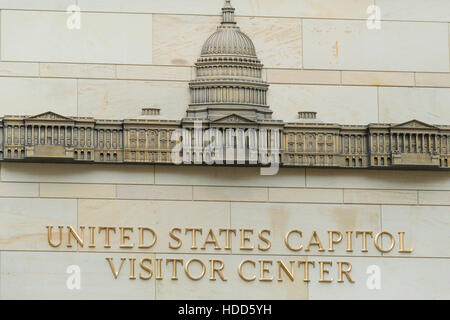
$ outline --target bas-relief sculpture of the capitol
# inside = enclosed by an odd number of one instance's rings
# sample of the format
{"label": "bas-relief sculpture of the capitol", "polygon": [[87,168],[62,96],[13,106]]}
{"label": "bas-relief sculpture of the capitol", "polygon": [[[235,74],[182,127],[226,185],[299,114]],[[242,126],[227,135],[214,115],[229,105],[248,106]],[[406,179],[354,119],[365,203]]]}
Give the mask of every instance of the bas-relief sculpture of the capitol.
{"label": "bas-relief sculpture of the capitol", "polygon": [[[203,47],[201,55],[196,64],[196,78],[189,83],[191,98],[186,117],[180,120],[163,120],[159,115],[159,109],[143,108],[143,116],[134,120],[99,120],[91,118],[67,117],[50,112],[32,116],[4,116],[0,121],[0,160],[7,161],[61,162],[65,161],[81,163],[125,163],[172,164],[172,151],[177,142],[171,139],[172,133],[179,129],[185,129],[182,144],[194,145],[195,125],[201,121],[201,130],[216,129],[223,134],[223,145],[242,146],[251,149],[255,146],[251,136],[228,135],[226,130],[239,129],[267,130],[269,134],[263,143],[269,148],[280,149],[280,165],[287,166],[361,168],[424,168],[449,170],[450,146],[450,126],[435,126],[414,120],[400,124],[375,124],[356,126],[320,123],[313,112],[299,112],[299,121],[292,123],[274,120],[267,102],[267,93],[269,86],[262,78],[262,63],[257,57],[255,48],[250,38],[241,31],[234,20],[234,9],[227,0],[222,12],[222,22],[215,33],[208,38]],[[275,141],[269,132],[278,132]],[[192,158],[197,157],[192,150]]]}

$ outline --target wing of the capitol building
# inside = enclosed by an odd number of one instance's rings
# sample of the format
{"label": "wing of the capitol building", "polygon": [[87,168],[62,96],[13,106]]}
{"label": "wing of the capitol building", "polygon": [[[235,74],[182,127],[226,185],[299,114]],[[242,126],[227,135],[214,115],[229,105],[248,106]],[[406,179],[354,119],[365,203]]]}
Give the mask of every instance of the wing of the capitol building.
{"label": "wing of the capitol building", "polygon": [[[102,1],[98,0],[17,2],[0,0],[1,27],[0,66],[0,299],[60,299],[237,300],[362,299],[450,299],[450,6],[448,0],[375,1],[287,0],[168,0]],[[261,316],[275,311],[267,305],[244,309],[241,303],[215,311],[217,316],[253,313]],[[210,315],[211,310],[183,305],[175,311],[180,315]]]}

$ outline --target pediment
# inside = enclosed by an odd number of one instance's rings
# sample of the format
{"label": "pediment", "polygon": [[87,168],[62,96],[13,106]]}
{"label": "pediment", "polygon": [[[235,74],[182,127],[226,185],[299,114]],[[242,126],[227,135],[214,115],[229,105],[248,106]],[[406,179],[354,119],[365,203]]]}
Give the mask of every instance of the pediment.
{"label": "pediment", "polygon": [[392,126],[393,129],[428,129],[437,130],[438,128],[432,125],[430,125],[421,121],[416,120],[413,120],[400,124]]}
{"label": "pediment", "polygon": [[257,122],[237,114],[231,114],[220,118],[219,118],[211,122],[211,123],[218,124],[225,123],[230,124],[228,123],[245,124],[254,124]]}
{"label": "pediment", "polygon": [[51,111],[49,111],[37,115],[26,118],[26,120],[43,120],[62,121],[74,121],[74,120],[68,117],[63,116],[58,114]]}

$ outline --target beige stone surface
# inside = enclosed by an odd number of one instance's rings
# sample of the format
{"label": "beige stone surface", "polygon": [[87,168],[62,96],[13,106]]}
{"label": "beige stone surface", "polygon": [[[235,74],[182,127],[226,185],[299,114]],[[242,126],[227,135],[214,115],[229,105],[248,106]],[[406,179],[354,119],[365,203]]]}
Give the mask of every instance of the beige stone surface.
{"label": "beige stone surface", "polygon": [[296,17],[334,18],[346,18],[350,19],[367,18],[366,10],[369,5],[373,4],[372,0],[362,0],[358,1],[352,0],[342,0],[337,7],[333,0],[308,0],[299,2],[295,0],[287,0],[274,2],[262,0],[248,0],[243,2],[242,9],[240,2],[235,4],[239,10],[244,10],[242,14],[249,15],[279,16]]}
{"label": "beige stone surface", "polygon": [[152,16],[141,14],[83,13],[82,16],[80,29],[71,29],[67,27],[68,14],[64,12],[22,11],[14,11],[4,10],[1,16],[1,37],[2,41],[1,56],[3,60],[18,61],[65,62],[141,64],[152,64]]}
{"label": "beige stone surface", "polygon": [[[1,162],[0,170],[0,299],[419,299],[449,299],[450,237],[450,171],[351,170],[283,168],[274,176],[262,176],[260,168],[246,167],[55,164]],[[415,119],[432,124],[449,125],[450,79],[450,2],[445,0],[343,0],[269,0],[233,0],[239,26],[253,41],[264,66],[262,77],[271,84],[268,94],[274,120],[297,121],[299,111],[314,111],[321,122],[354,125],[374,123],[400,123]],[[195,76],[194,64],[206,39],[217,29],[224,0],[0,0],[0,117],[9,114],[34,115],[51,110],[63,115],[115,119],[138,118],[143,107],[160,108],[162,117],[176,120],[185,116],[189,98],[188,82]],[[140,274],[139,260],[162,258],[201,259],[207,267],[206,276],[200,282],[188,279],[182,267],[178,268],[179,280],[170,280],[171,267],[163,263],[164,280],[130,280],[128,259],[116,281],[107,262],[106,257],[112,257],[117,267],[121,258],[137,258],[136,273]],[[95,248],[61,246],[53,249],[48,242],[47,225],[60,226],[109,226],[118,228],[111,235],[111,248],[104,248],[104,232],[95,232]],[[361,252],[362,239],[352,234],[354,253],[346,252],[347,231],[387,231],[395,235],[395,250],[381,255],[371,238],[368,242],[369,253]],[[239,262],[247,260],[274,260],[270,273],[275,279],[269,282],[245,282],[237,276]],[[303,268],[295,268],[295,281],[277,281],[276,260],[300,260],[316,261],[307,286],[303,281]],[[65,10],[74,2],[82,9],[80,30],[69,30],[66,25],[69,15]],[[157,234],[156,246],[139,249],[139,227],[153,228]],[[70,275],[66,271],[71,264],[81,267],[81,290],[69,290],[65,284]],[[368,7],[374,3],[381,8],[381,30],[367,29]],[[337,261],[351,262],[353,283],[337,283]],[[224,261],[227,280],[210,281],[210,263],[212,259]],[[369,266],[380,267],[381,290],[370,290],[367,286]],[[319,283],[319,261],[331,261],[332,283]],[[300,252],[289,251],[284,242],[287,232],[294,229],[302,230],[302,237],[292,234],[289,242],[304,245]],[[119,227],[133,227],[129,242],[134,244],[134,248],[121,248]],[[328,252],[330,230],[340,231],[345,236],[332,253]],[[248,235],[254,250],[241,250],[240,229],[253,229]],[[326,252],[318,252],[317,247],[304,251],[315,230]],[[169,249],[169,243],[177,244],[169,235],[171,228],[180,228],[181,249]],[[270,229],[271,248],[267,251],[257,249],[266,245],[258,236],[263,229]],[[218,229],[237,229],[231,242],[232,250],[225,250],[225,236]],[[222,249],[216,250],[211,242],[201,249],[209,230],[213,230]],[[412,253],[399,253],[399,232],[405,232],[405,248],[414,248]],[[203,233],[197,235],[197,249],[191,249],[192,237],[187,228],[201,228]],[[259,264],[244,268],[246,274],[260,276]],[[389,246],[388,236],[381,239],[383,249]],[[191,269],[196,276],[201,270],[194,262]],[[67,229],[63,229],[63,244],[67,244]],[[146,242],[151,241],[151,234],[145,233]]]}
{"label": "beige stone surface", "polygon": [[319,189],[297,188],[269,188],[269,201],[273,202],[314,203],[343,203],[343,191],[340,189]]}
{"label": "beige stone surface", "polygon": [[115,78],[115,71],[116,67],[113,65],[98,64],[94,64],[54,63],[40,63],[40,76],[45,77],[51,77],[74,78]]}
{"label": "beige stone surface", "polygon": [[[230,253],[224,250],[217,251],[210,243],[203,251],[201,248],[209,230],[213,229],[215,233],[221,228],[228,228],[230,224],[230,203],[218,202],[167,201],[127,200],[79,200],[78,215],[78,224],[87,226],[134,227],[133,232],[125,232],[131,236],[127,244],[134,244],[133,248],[125,249],[120,247],[120,232],[118,228],[115,234],[111,231],[110,242],[112,248],[105,248],[105,231],[95,237],[96,248],[80,247],[79,249],[85,251],[108,252],[149,252],[168,253],[172,252],[200,254],[210,252]],[[155,245],[148,249],[139,249],[139,227],[146,227],[151,228],[155,231],[157,238]],[[191,249],[192,243],[192,233],[185,232],[185,228],[203,228],[202,235],[197,234],[197,249]],[[180,249],[170,249],[169,240],[174,246],[178,243],[168,235],[172,228],[179,228],[183,231],[174,233],[182,242]],[[144,232],[144,245],[148,245],[154,240],[150,232]],[[225,242],[223,233],[220,241]]]}
{"label": "beige stone surface", "polygon": [[0,183],[0,197],[38,197],[39,195],[39,184],[35,183]]}
{"label": "beige stone surface", "polygon": [[[140,273],[139,261],[144,258],[153,259],[155,255],[147,254],[137,254],[133,255],[122,254],[70,253],[61,253],[1,252],[0,286],[2,299],[28,299],[32,300],[43,299],[60,300],[81,299],[96,300],[115,299],[126,300],[130,299],[137,300],[145,299],[150,300],[155,299],[155,282],[154,277],[149,280],[129,280],[130,271],[129,260],[125,262],[116,280],[113,275],[106,257],[112,258],[117,269],[121,258],[136,258],[135,272],[138,278]],[[79,290],[75,289],[68,289],[67,282],[70,276],[76,274],[71,268],[67,274],[69,266],[78,266],[80,271],[81,286]]]}
{"label": "beige stone surface", "polygon": [[367,28],[366,21],[324,20],[304,19],[303,24],[303,64],[306,69],[332,69],[390,71],[449,72],[449,66],[448,25],[441,23],[402,22],[384,21],[380,30],[372,30]]}
{"label": "beige stone surface", "polygon": [[420,204],[431,205],[450,205],[450,191],[419,191],[419,202]]}
{"label": "beige stone surface", "polygon": [[1,181],[31,182],[77,183],[96,183],[153,184],[154,180],[154,170],[153,166],[144,166],[122,165],[118,166],[112,165],[66,164],[35,164],[13,163],[2,163],[1,170]]}
{"label": "beige stone surface", "polygon": [[375,72],[353,71],[342,71],[342,84],[347,85],[358,85],[381,86],[415,86],[414,73],[396,72]]}
{"label": "beige stone surface", "polygon": [[344,189],[344,203],[372,204],[416,204],[418,203],[416,191],[387,190],[362,190],[352,189]]}
{"label": "beige stone surface", "polygon": [[[231,203],[231,225],[233,229],[253,229],[253,234],[247,233],[251,241],[246,244],[247,248],[254,246],[254,250],[240,250],[241,244],[241,236],[238,231],[238,237],[233,239],[233,254],[265,254],[269,253],[273,255],[284,254],[317,255],[325,255],[329,247],[328,241],[329,237],[328,231],[340,231],[344,236],[342,241],[334,246],[334,255],[353,256],[376,256],[380,255],[371,241],[367,243],[369,252],[361,252],[362,244],[361,235],[357,239],[354,232],[352,236],[354,252],[346,252],[347,246],[345,231],[370,231],[376,232],[380,231],[380,206],[370,206],[327,204],[298,204],[276,203]],[[311,246],[310,251],[306,251],[312,232],[316,231],[325,251],[320,253],[317,246]],[[271,231],[270,237],[266,232],[263,236],[271,240],[271,247],[269,251],[260,251],[257,246],[267,247],[265,243],[258,238],[259,231],[266,229]],[[289,242],[292,247],[303,246],[302,250],[295,252],[288,249],[283,240],[290,230],[298,230],[302,231],[302,237],[295,233],[290,235]]]}
{"label": "beige stone surface", "polygon": [[448,101],[450,101],[450,89],[446,88],[380,88],[379,91],[380,118],[380,122],[387,123],[399,123],[408,121],[412,119],[420,120],[430,124],[450,124],[450,114],[448,111]]}
{"label": "beige stone surface", "polygon": [[201,187],[193,186],[193,194],[194,200],[203,200],[226,201],[268,201],[268,192],[267,188],[257,188],[225,187]]}
{"label": "beige stone surface", "polygon": [[144,0],[135,0],[131,1],[121,0],[78,0],[78,3],[83,11],[123,12],[150,13],[179,14],[214,14],[216,15],[220,13],[220,9],[223,5],[223,1],[219,0],[190,0],[189,2],[181,0],[171,0],[170,2],[162,0],[154,0],[150,1]]}
{"label": "beige stone surface", "polygon": [[68,184],[46,183],[40,183],[40,197],[53,198],[115,198],[116,194],[116,186],[114,185],[100,184]]}
{"label": "beige stone surface", "polygon": [[68,6],[76,3],[76,0],[41,0],[37,1],[33,0],[19,0],[21,1],[13,0],[0,0],[0,9],[14,9],[37,10],[51,10],[66,11]]}
{"label": "beige stone surface", "polygon": [[352,189],[357,188],[381,189],[430,190],[450,190],[450,172],[444,172],[422,171],[417,170],[413,171],[385,170],[356,170],[358,171],[348,170],[318,169],[306,169],[306,183],[307,187],[318,188],[348,188]]}
{"label": "beige stone surface", "polygon": [[[60,199],[44,199],[22,198],[0,198],[0,250],[43,250],[47,251],[64,250],[69,251],[74,249],[66,248],[52,248],[48,243],[48,236],[46,226],[65,226],[69,225],[76,226],[77,222],[77,205],[76,200]],[[63,243],[68,240],[63,232]],[[54,235],[57,236],[56,230]]]}
{"label": "beige stone surface", "polygon": [[172,167],[162,166],[155,166],[155,184],[184,185],[210,186],[261,187],[304,187],[304,170],[299,168],[281,168],[277,175],[271,176],[264,176],[260,175],[260,168],[230,167],[222,167],[204,166],[200,167],[186,166],[176,166]]}
{"label": "beige stone surface", "polygon": [[338,71],[305,70],[284,69],[267,69],[267,79],[269,83],[280,84],[341,84],[341,73]]}
{"label": "beige stone surface", "polygon": [[[170,15],[154,15],[153,63],[164,65],[193,65],[200,55],[202,45],[215,30],[220,21],[220,17],[192,16]],[[255,45],[258,56],[263,62],[266,67],[301,68],[301,21],[297,19],[259,18],[239,17],[237,21],[243,32],[250,36]]]}
{"label": "beige stone surface", "polygon": [[208,16],[160,15],[153,15],[153,63],[160,65],[180,65],[189,66],[193,65],[200,55],[202,46],[209,36],[216,30],[216,26],[220,23],[220,17],[216,16],[212,17]]}
{"label": "beige stone surface", "polygon": [[77,93],[76,80],[70,79],[50,79],[0,77],[0,103],[2,106],[0,110],[0,116],[21,114],[22,115],[34,115],[51,110],[57,113],[65,115],[73,116],[77,114]]}
{"label": "beige stone surface", "polygon": [[380,8],[383,20],[402,20],[425,21],[437,21],[450,22],[450,3],[445,0],[398,0],[394,1],[388,0],[377,0],[376,3]]}
{"label": "beige stone surface", "polygon": [[431,87],[450,87],[450,73],[417,73],[415,74],[416,82],[416,86]]}
{"label": "beige stone surface", "polygon": [[153,81],[101,80],[79,80],[78,85],[78,112],[80,116],[88,116],[100,119],[137,119],[142,113],[142,108],[146,107],[161,108],[161,116],[169,119],[180,119],[185,116],[189,97],[188,84],[183,82]]}
{"label": "beige stone surface", "polygon": [[[300,2],[296,0],[271,1],[263,0],[236,0],[232,3],[236,8],[238,15],[253,16],[305,17],[332,18],[366,19],[367,15],[366,10],[369,5],[373,4],[373,0],[340,0],[340,6],[335,6],[334,0],[303,0]],[[188,2],[184,0],[173,0],[169,1],[159,0],[136,0],[132,1],[122,0],[78,0],[79,5],[86,11],[127,12],[141,12],[158,13],[181,14],[199,14],[218,15],[223,4],[223,0],[189,0]]]}
{"label": "beige stone surface", "polygon": [[[282,282],[278,282],[278,268],[277,261],[280,260],[289,268],[289,261],[307,260],[306,258],[297,256],[285,257],[263,256],[246,256],[235,255],[231,256],[205,255],[198,257],[191,255],[159,255],[158,253],[157,258],[167,259],[182,259],[185,265],[190,259],[199,258],[204,264],[207,270],[204,277],[200,280],[196,281],[190,280],[186,275],[184,270],[178,265],[177,275],[179,275],[178,280],[172,280],[167,277],[161,281],[157,281],[156,286],[156,299],[161,300],[181,299],[186,300],[218,300],[222,299],[241,300],[255,299],[260,300],[302,300],[308,298],[308,289],[307,285],[303,280],[303,271],[299,268],[294,268],[294,281],[290,281],[285,274]],[[266,278],[274,277],[274,281],[258,281],[246,282],[239,277],[238,272],[238,268],[241,262],[249,259],[253,260],[257,263],[255,268],[250,264],[246,263],[242,269],[245,277],[260,276],[259,267],[259,260],[269,260],[273,261],[272,266],[265,264],[269,271],[265,274]],[[210,280],[211,275],[210,260],[221,260],[224,264],[223,274],[227,281],[223,281],[216,272],[217,280],[213,281]],[[192,276],[200,276],[202,272],[202,266],[197,262],[192,262],[189,266],[189,271]],[[170,275],[172,272],[172,262],[167,266],[163,266],[164,273]]]}
{"label": "beige stone surface", "polygon": [[136,185],[117,185],[117,199],[138,199],[161,200],[192,200],[192,195],[193,191],[191,186],[170,186],[154,185],[150,186]]}
{"label": "beige stone surface", "polygon": [[270,87],[268,95],[269,104],[274,112],[273,118],[287,121],[293,121],[298,120],[298,112],[303,111],[313,111],[317,112],[317,119],[327,123],[354,124],[365,124],[378,122],[377,103],[377,89],[373,87],[328,86],[322,85],[281,85],[275,84]]}
{"label": "beige stone surface", "polygon": [[117,65],[117,79],[128,79],[151,80],[180,81],[191,81],[191,67],[182,67],[160,66],[143,66],[121,65]]}
{"label": "beige stone surface", "polygon": [[7,62],[0,62],[0,75],[3,76],[20,76],[35,77],[39,76],[39,64],[37,63],[29,63]]}
{"label": "beige stone surface", "polygon": [[[450,254],[450,237],[449,232],[450,220],[449,207],[427,206],[382,206],[382,222],[383,230],[387,231],[395,235],[398,241],[398,232],[405,232],[405,249],[413,249],[412,254],[399,253],[396,249],[385,255],[403,256],[410,255],[417,257],[444,257],[449,258]],[[387,236],[384,243],[386,249],[391,244]]]}
{"label": "beige stone surface", "polygon": [[301,46],[302,42],[301,36],[302,32],[301,19],[273,18],[255,18],[241,17],[236,20],[242,31],[252,39],[256,49],[258,57],[267,68],[302,68],[302,50]]}
{"label": "beige stone surface", "polygon": [[[340,300],[353,299],[359,300],[362,299],[428,299],[450,299],[448,287],[449,278],[447,270],[450,268],[450,259],[444,259],[396,258],[355,258],[357,257],[346,258],[328,257],[325,261],[330,261],[334,264],[329,268],[330,276],[335,280],[331,283],[319,283],[320,272],[316,263],[316,270],[311,275],[311,282],[308,287],[309,294],[309,298],[314,300],[323,299],[336,299]],[[337,261],[346,261],[352,263],[352,270],[350,274],[355,283],[349,283],[344,275],[345,283],[337,283],[338,275]],[[377,268],[380,272],[380,289],[378,290],[374,287],[372,278],[374,274],[374,270],[369,268]]]}

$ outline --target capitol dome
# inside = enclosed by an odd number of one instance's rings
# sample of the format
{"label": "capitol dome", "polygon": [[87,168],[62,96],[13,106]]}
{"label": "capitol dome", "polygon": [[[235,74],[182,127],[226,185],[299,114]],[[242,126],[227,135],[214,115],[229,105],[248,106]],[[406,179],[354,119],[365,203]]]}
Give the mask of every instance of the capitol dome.
{"label": "capitol dome", "polygon": [[235,114],[253,120],[262,120],[271,119],[272,113],[267,104],[267,91],[269,86],[262,78],[263,65],[257,56],[255,47],[251,39],[241,31],[234,19],[235,10],[231,5],[230,0],[226,0],[225,5],[222,9],[222,21],[216,32],[207,39],[202,48],[201,55],[196,64],[196,77],[190,84],[191,99],[187,113],[187,118],[199,118],[207,120],[213,120]]}
{"label": "capitol dome", "polygon": [[226,55],[240,55],[247,56],[256,57],[256,51],[252,41],[247,35],[240,31],[239,27],[235,26],[227,26],[221,25],[215,33],[208,38],[203,47],[201,54],[202,56],[209,55],[223,54]]}

